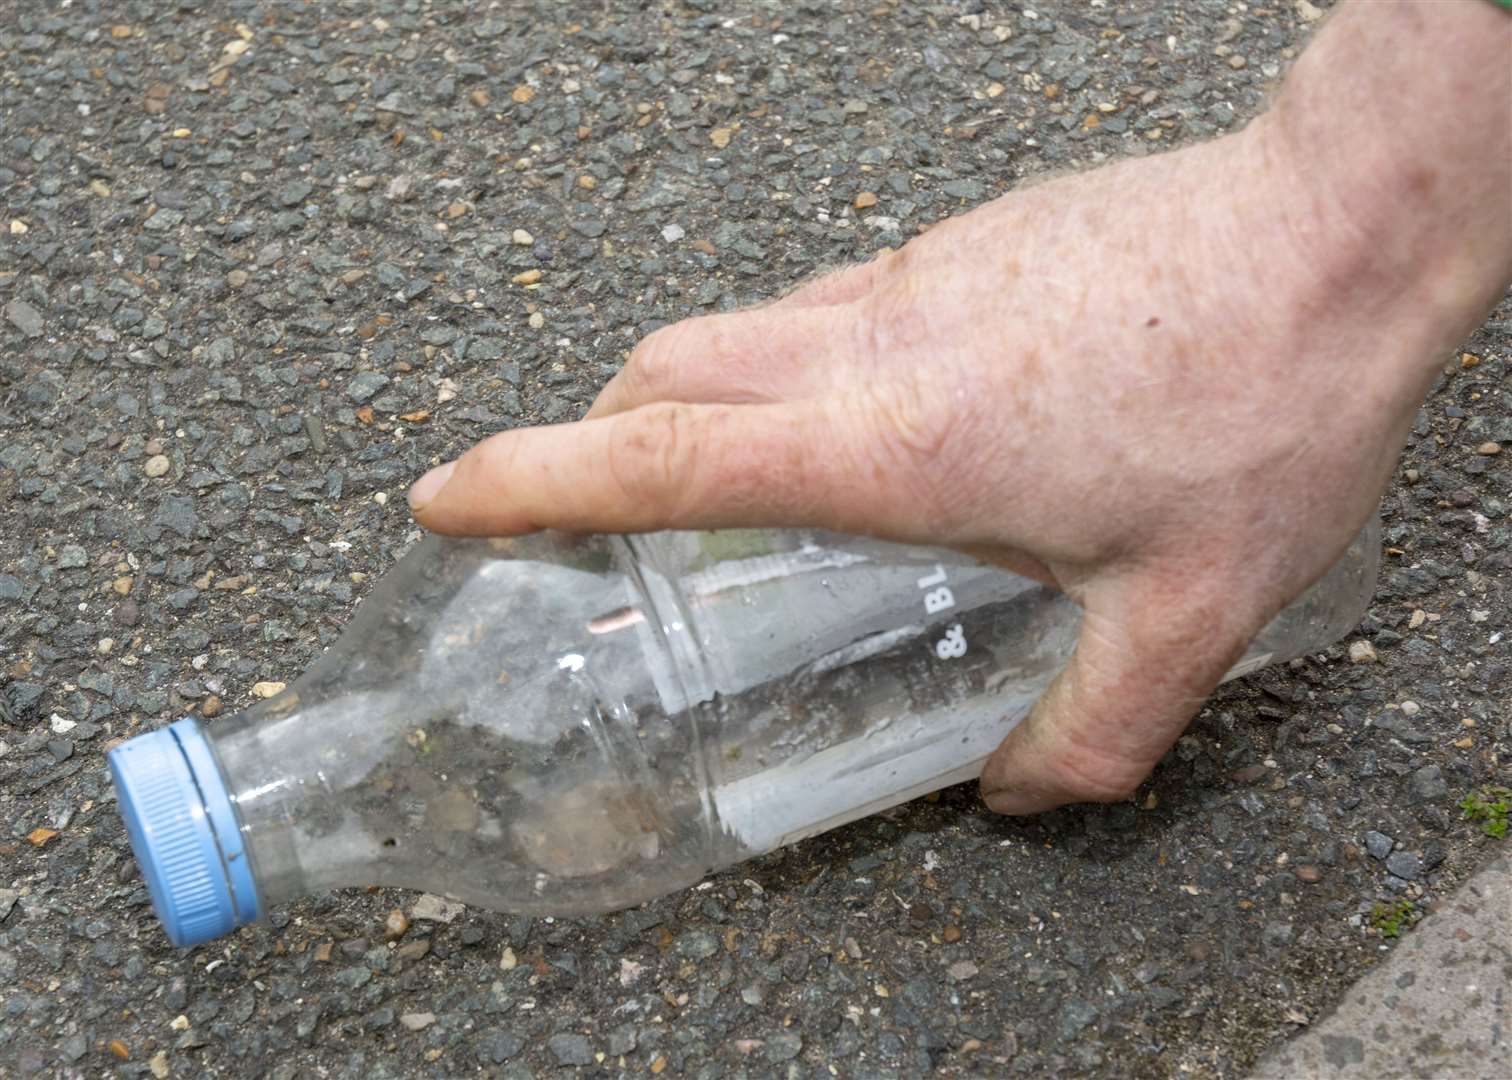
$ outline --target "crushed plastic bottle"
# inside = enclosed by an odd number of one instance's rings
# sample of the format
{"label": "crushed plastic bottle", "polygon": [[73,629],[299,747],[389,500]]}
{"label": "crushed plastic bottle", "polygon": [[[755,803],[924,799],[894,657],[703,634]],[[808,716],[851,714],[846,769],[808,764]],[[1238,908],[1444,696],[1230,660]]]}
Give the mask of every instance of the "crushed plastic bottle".
{"label": "crushed plastic bottle", "polygon": [[[109,755],[122,813],[156,909],[172,941],[183,946],[217,937],[300,895],[346,886],[383,885],[429,890],[489,909],[558,915],[616,910],[675,890],[715,870],[973,776],[1072,654],[1081,611],[1058,592],[954,553],[816,532],[760,530],[579,537],[548,533],[507,540],[425,539],[376,587],[339,641],[297,682],[276,697],[209,728],[190,718],[125,742]],[[1374,589],[1379,538],[1374,521],[1329,574],[1269,625],[1229,677],[1320,649],[1354,626]]]}

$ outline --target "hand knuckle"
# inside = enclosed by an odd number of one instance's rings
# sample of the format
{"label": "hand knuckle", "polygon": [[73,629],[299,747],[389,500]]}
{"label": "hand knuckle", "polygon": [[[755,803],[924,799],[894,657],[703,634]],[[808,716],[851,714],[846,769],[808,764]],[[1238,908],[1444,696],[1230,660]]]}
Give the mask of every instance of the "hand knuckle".
{"label": "hand knuckle", "polygon": [[976,449],[970,445],[969,431],[972,425],[969,408],[950,401],[947,387],[931,387],[922,379],[914,378],[876,385],[863,399],[868,422],[864,425],[864,444],[870,448],[872,471],[891,488],[904,490],[920,509],[920,513],[942,537],[950,537],[967,524],[970,517],[976,473]]}
{"label": "hand knuckle", "polygon": [[683,346],[688,335],[692,321],[686,320],[659,328],[640,341],[632,352],[624,368],[624,377],[636,388],[654,394],[662,393],[676,383],[685,350]]}
{"label": "hand knuckle", "polygon": [[916,240],[888,256],[885,270],[879,272],[879,283],[861,304],[858,325],[863,338],[856,346],[878,360],[909,350],[928,349],[951,329],[935,317],[939,312],[939,307],[926,292],[931,277],[921,258]]}
{"label": "hand knuckle", "polygon": [[915,468],[928,469],[933,467],[947,448],[957,420],[953,410],[936,401],[921,379],[908,379],[876,387],[872,394],[872,411],[880,434]]}
{"label": "hand knuckle", "polygon": [[692,407],[680,404],[648,406],[618,420],[620,429],[612,443],[610,464],[616,484],[630,504],[642,504],[661,511],[672,511],[692,486],[698,451],[695,412]]}

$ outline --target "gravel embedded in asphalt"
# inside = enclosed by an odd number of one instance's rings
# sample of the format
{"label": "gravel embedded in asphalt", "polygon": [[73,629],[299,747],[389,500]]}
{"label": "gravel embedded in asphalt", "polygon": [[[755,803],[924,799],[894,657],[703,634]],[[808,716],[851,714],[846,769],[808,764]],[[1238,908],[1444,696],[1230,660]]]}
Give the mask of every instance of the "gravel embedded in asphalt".
{"label": "gravel embedded in asphalt", "polygon": [[1359,633],[1323,655],[1257,674],[1217,695],[1133,802],[1003,821],[960,787],[766,857],[640,909],[597,918],[543,920],[492,914],[392,889],[312,897],[209,947],[174,950],[153,918],[102,767],[107,746],[185,715],[231,712],[299,675],[416,536],[402,491],[429,466],[500,428],[577,418],[639,337],[667,321],[769,299],[821,268],[860,259],[1030,177],[1214,135],[1244,123],[1306,36],[1313,5],[992,4],[838,0],[778,6],[687,0],[632,4],[400,2],[46,5],[0,0],[0,181],[7,217],[0,271],[0,900],[0,1071],[17,1075],[532,1076],[562,1067],[675,1075],[913,1075],[1238,1076],[1268,1048],[1316,1019],[1383,950],[1382,905],[1428,909],[1503,843],[1461,818],[1458,800],[1507,774],[1510,455],[1509,364],[1512,306],[1505,303],[1450,362],[1417,422],[1383,511],[1388,551],[1379,594]]}

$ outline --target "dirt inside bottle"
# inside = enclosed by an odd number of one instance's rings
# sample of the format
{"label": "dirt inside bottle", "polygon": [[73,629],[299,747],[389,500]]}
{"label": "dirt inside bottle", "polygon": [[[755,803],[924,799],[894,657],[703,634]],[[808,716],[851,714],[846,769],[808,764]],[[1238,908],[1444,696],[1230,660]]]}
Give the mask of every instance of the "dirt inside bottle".
{"label": "dirt inside bottle", "polygon": [[[480,906],[530,913],[580,913],[628,906],[698,880],[709,871],[971,775],[1062,666],[1074,646],[1080,613],[1054,591],[960,558],[855,540],[780,533],[745,536],[733,551],[673,533],[635,542],[544,536],[510,543],[439,542],[405,561],[361,609],[342,644],[284,695],[216,728],[215,737],[267,902],[340,885],[385,884],[442,892]],[[1271,628],[1265,658],[1290,656],[1348,627],[1353,582],[1323,586]]]}

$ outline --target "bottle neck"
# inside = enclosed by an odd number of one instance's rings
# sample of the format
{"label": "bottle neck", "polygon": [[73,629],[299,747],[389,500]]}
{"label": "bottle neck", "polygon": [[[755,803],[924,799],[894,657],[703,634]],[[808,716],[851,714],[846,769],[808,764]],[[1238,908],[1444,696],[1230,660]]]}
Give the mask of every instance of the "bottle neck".
{"label": "bottle neck", "polygon": [[366,694],[337,700],[317,708],[276,707],[284,698],[256,707],[217,725],[208,737],[235,810],[242,840],[252,865],[263,910],[301,896],[338,887],[380,883],[391,876],[382,869],[388,854],[355,819],[351,787],[342,783],[342,773],[358,769],[368,748],[354,740],[338,738],[348,728],[322,715],[335,705],[344,711],[374,705]]}
{"label": "bottle neck", "polygon": [[300,818],[305,797],[302,788],[288,773],[287,764],[266,747],[256,722],[258,710],[254,709],[218,724],[207,736],[235,811],[243,844],[251,863],[263,912],[309,891],[294,842],[294,823]]}

